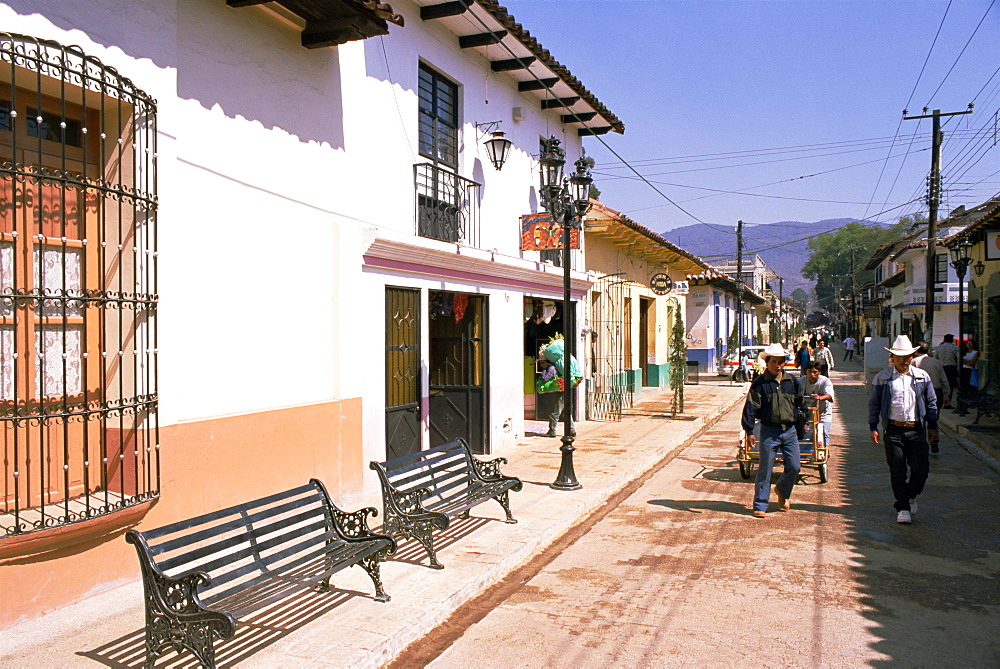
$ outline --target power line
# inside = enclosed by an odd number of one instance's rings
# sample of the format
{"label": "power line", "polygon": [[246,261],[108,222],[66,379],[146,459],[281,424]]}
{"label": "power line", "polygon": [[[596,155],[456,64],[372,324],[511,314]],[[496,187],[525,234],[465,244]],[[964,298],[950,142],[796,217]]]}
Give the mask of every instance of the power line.
{"label": "power line", "polygon": [[944,78],[932,94],[925,107],[929,107],[934,97],[939,91],[952,72],[981,26],[987,16],[996,2],[996,0],[993,0],[960,52],[946,74]]}
{"label": "power line", "polygon": [[[904,108],[903,116],[905,116],[911,101],[924,72],[927,64],[935,46],[951,6],[953,0],[949,0],[948,4],[943,15],[934,38],[926,56],[923,64],[916,80]],[[862,218],[866,218],[879,187],[892,150],[890,145],[889,153],[886,158],[869,201]],[[893,190],[905,163],[905,156],[901,166],[886,196],[886,203]],[[902,123],[902,117],[898,122],[896,132],[894,133],[893,144],[898,136]],[[913,141],[911,136],[910,147]]]}
{"label": "power line", "polygon": [[644,182],[652,188],[657,193],[671,204],[691,218],[695,220],[699,223],[717,231],[724,232],[730,232],[727,230],[707,223],[692,214],[668,197],[621,157],[617,152],[608,145],[600,135],[596,135],[597,138],[603,146],[631,170]]}

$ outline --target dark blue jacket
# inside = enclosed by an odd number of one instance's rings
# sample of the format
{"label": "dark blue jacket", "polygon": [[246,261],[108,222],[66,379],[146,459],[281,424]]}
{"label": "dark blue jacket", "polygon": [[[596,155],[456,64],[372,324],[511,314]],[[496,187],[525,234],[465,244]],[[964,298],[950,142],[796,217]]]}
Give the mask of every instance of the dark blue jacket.
{"label": "dark blue jacket", "polygon": [[[785,427],[795,423],[798,418],[803,396],[803,387],[799,380],[782,372],[780,384],[777,378],[766,372],[757,376],[751,384],[744,407],[741,424],[745,432],[752,433],[756,419],[765,425]],[[792,406],[792,414],[790,422],[787,415],[783,421],[777,414],[777,392],[784,393],[791,402]]]}

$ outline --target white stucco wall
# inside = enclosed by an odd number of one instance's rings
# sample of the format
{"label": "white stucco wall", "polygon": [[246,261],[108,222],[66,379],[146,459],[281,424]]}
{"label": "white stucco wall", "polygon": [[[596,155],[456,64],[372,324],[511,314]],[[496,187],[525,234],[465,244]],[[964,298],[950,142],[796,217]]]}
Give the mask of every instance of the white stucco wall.
{"label": "white stucco wall", "polygon": [[[373,384],[359,380],[372,373],[371,359],[358,351],[382,347],[382,303],[385,281],[362,277],[361,253],[373,234],[413,234],[413,164],[425,160],[417,154],[417,64],[421,59],[461,84],[461,174],[482,183],[481,246],[514,257],[538,255],[519,251],[519,216],[538,210],[535,159],[540,136],[562,136],[569,166],[581,151],[575,128],[562,129],[558,111],[542,112],[535,98],[518,93],[511,76],[491,72],[487,60],[458,46],[456,37],[435,22],[422,22],[415,4],[393,2],[406,19],[406,28],[392,27],[390,35],[329,49],[303,50],[297,29],[259,8],[231,9],[221,0],[179,0],[175,3],[128,0],[62,0],[50,3],[10,0],[0,4],[0,22],[6,30],[76,45],[121,72],[158,101],[160,424],[358,396],[378,401]],[[501,291],[490,295],[493,418],[501,427],[521,406],[520,339],[522,295]],[[499,120],[515,146],[508,164],[498,173],[488,162],[474,123]],[[423,280],[409,283],[429,288],[479,292],[481,287]],[[525,120],[511,121],[512,107],[521,107]]]}

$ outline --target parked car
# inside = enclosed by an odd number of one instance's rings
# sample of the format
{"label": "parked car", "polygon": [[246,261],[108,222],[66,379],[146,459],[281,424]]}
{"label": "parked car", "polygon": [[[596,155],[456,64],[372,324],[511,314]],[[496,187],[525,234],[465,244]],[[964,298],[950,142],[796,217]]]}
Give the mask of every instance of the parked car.
{"label": "parked car", "polygon": [[[739,368],[739,358],[735,350],[726,352],[717,371],[720,376],[730,377],[733,381],[740,382],[750,380],[743,377],[743,373]],[[744,352],[748,353],[752,373],[762,372],[764,368],[763,363],[759,361],[759,354],[768,346],[762,345],[741,346],[740,355]],[[797,368],[796,361],[792,357],[787,359],[783,367],[787,371],[791,372]]]}

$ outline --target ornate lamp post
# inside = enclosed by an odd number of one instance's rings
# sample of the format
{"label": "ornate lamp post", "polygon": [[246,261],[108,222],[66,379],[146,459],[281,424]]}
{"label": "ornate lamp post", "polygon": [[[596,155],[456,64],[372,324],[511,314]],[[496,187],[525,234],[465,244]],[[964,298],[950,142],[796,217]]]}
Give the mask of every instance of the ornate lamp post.
{"label": "ornate lamp post", "polygon": [[955,269],[957,273],[959,281],[958,335],[961,347],[964,340],[963,335],[964,285],[965,274],[971,261],[969,254],[972,244],[968,237],[963,235],[950,244],[950,252],[952,257],[951,264]]}
{"label": "ornate lamp post", "polygon": [[576,171],[569,177],[564,177],[565,152],[560,146],[560,140],[551,137],[543,141],[540,159],[541,171],[541,200],[543,206],[562,227],[563,303],[564,342],[566,357],[563,370],[565,419],[561,450],[562,455],[560,469],[556,480],[550,486],[560,490],[575,490],[583,487],[577,480],[573,463],[575,429],[573,425],[574,405],[574,389],[570,362],[576,357],[576,333],[575,316],[571,301],[571,230],[581,228],[582,217],[590,210],[589,192],[592,181],[587,162],[582,158],[575,162]]}

